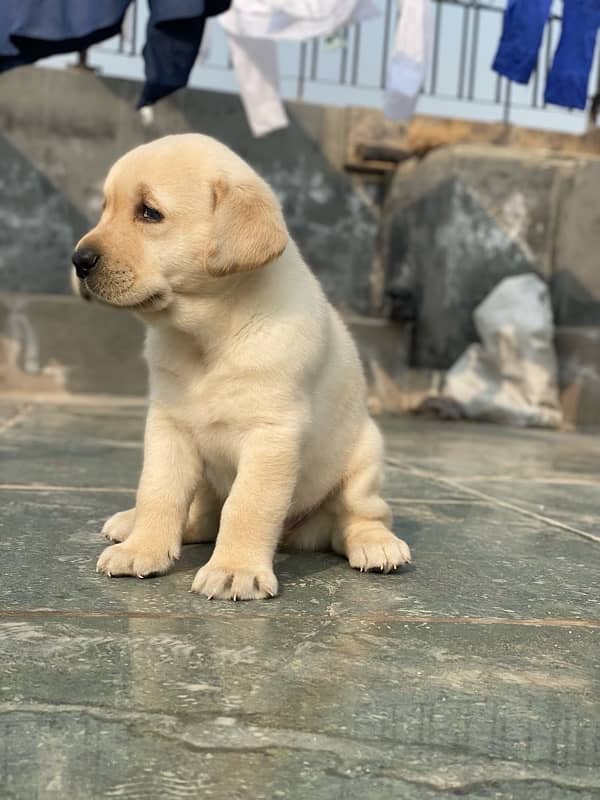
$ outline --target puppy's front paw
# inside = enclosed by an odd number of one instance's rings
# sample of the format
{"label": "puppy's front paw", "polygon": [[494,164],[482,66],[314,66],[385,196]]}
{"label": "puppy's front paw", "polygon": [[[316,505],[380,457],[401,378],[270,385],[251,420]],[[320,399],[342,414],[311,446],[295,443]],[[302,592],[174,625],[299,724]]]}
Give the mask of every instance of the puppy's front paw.
{"label": "puppy's front paw", "polygon": [[177,555],[163,550],[157,550],[134,543],[130,540],[106,548],[101,555],[97,563],[96,571],[104,573],[110,577],[115,576],[136,576],[141,578],[153,575],[163,574],[168,571]]}
{"label": "puppy's front paw", "polygon": [[191,591],[203,594],[210,599],[241,600],[263,599],[273,597],[278,593],[278,582],[271,568],[241,568],[214,564],[210,561],[197,572],[193,582]]}
{"label": "puppy's front paw", "polygon": [[392,532],[382,526],[375,529],[370,528],[354,533],[346,545],[346,553],[350,566],[364,572],[374,570],[388,573],[411,561],[411,555],[409,547],[403,540],[396,537]]}
{"label": "puppy's front paw", "polygon": [[128,538],[133,528],[135,513],[135,507],[125,511],[114,513],[105,523],[102,529],[102,534],[109,540],[115,542],[123,542]]}

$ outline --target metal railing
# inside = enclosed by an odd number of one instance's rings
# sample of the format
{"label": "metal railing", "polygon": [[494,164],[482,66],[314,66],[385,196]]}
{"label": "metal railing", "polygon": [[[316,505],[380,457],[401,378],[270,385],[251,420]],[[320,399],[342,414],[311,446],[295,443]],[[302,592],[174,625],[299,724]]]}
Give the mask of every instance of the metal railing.
{"label": "metal railing", "polygon": [[[434,0],[433,46],[429,74],[417,108],[421,113],[493,121],[500,120],[527,125],[577,131],[585,129],[585,114],[546,106],[543,97],[545,82],[560,32],[560,3],[556,2],[545,30],[536,70],[528,87],[514,84],[491,71],[491,63],[500,37],[505,0]],[[279,42],[282,95],[286,98],[336,105],[382,106],[389,56],[392,48],[397,18],[397,0],[374,0],[381,16],[345,28],[332,38],[299,43]],[[89,62],[109,74],[142,79],[143,75],[141,55],[148,13],[146,0],[137,0],[130,8],[123,35],[92,48],[88,55]],[[215,19],[206,26],[210,52],[192,71],[190,86],[236,92],[237,85],[229,57],[224,31]],[[592,73],[593,95],[600,77],[597,58]]]}

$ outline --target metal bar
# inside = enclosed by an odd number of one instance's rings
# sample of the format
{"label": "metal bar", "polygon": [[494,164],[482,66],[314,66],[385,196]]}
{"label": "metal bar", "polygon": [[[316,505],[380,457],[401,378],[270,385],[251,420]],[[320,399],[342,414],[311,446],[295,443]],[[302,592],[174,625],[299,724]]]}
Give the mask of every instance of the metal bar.
{"label": "metal bar", "polygon": [[306,42],[302,42],[300,46],[299,68],[298,72],[297,93],[297,99],[303,99],[304,93],[304,75],[306,63],[307,47]]}
{"label": "metal bar", "polygon": [[[552,52],[553,26],[553,18],[551,17],[547,25],[547,36],[545,52],[545,59],[544,82],[546,83],[550,69],[550,65]],[[542,104],[542,108],[546,108],[547,104],[544,99]]]}
{"label": "metal bar", "polygon": [[505,125],[510,124],[511,98],[512,81],[506,80],[507,86],[505,96],[503,111],[503,121]]}
{"label": "metal bar", "polygon": [[472,8],[478,8],[482,10],[500,13],[504,13],[504,8],[483,2],[478,2],[478,0],[433,0],[438,4],[448,4]]}
{"label": "metal bar", "polygon": [[468,99],[474,101],[477,62],[479,31],[480,9],[479,5],[475,5],[471,41],[471,48],[470,71],[469,78]]}
{"label": "metal bar", "polygon": [[380,88],[385,88],[386,84],[389,48],[390,30],[392,0],[386,0],[385,8],[384,29],[383,35],[382,58],[381,76],[380,83]]}
{"label": "metal bar", "polygon": [[596,86],[595,94],[591,98],[590,106],[587,115],[587,129],[590,130],[596,127],[598,122],[598,113],[600,105],[600,57],[598,57],[597,69]]}
{"label": "metal bar", "polygon": [[312,43],[311,67],[310,70],[310,81],[316,81],[317,79],[318,69],[319,39],[314,39]]}
{"label": "metal bar", "polygon": [[536,66],[534,71],[532,89],[532,96],[531,105],[534,109],[538,107],[538,102],[541,65],[540,63],[541,57],[541,48],[536,59]]}
{"label": "metal bar", "polygon": [[436,7],[434,23],[434,37],[432,58],[431,71],[431,75],[430,94],[435,95],[437,84],[438,58],[440,42],[442,6],[438,1]]}
{"label": "metal bar", "polygon": [[496,77],[495,98],[495,103],[498,104],[501,102],[501,94],[503,77],[498,74]]}
{"label": "metal bar", "polygon": [[463,18],[461,34],[460,55],[459,77],[457,97],[461,100],[464,96],[464,88],[466,68],[466,62],[468,41],[469,17],[470,7],[464,5],[462,13]]}
{"label": "metal bar", "polygon": [[340,60],[339,84],[346,84],[346,72],[348,57],[347,47],[349,31],[348,27],[344,27],[341,32],[344,39],[344,45],[342,49]]}
{"label": "metal bar", "polygon": [[137,54],[138,14],[138,0],[133,4],[132,23],[132,33],[131,50],[130,55],[135,55]]}
{"label": "metal bar", "polygon": [[360,54],[360,40],[361,28],[359,23],[354,26],[354,41],[352,63],[352,73],[351,82],[353,86],[357,85]]}

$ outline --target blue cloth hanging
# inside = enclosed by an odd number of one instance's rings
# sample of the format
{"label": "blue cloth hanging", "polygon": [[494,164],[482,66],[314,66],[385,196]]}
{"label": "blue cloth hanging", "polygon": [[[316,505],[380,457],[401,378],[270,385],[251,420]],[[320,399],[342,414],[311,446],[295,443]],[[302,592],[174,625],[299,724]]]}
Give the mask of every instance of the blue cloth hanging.
{"label": "blue cloth hanging", "polygon": [[101,41],[112,37],[120,32],[124,15],[131,0],[104,0],[100,2],[91,2],[84,0],[1,0],[2,8],[0,15],[0,72],[56,54],[82,51]]}
{"label": "blue cloth hanging", "polygon": [[[545,90],[546,102],[566,107],[585,109],[587,102],[587,91],[596,43],[597,32],[600,25],[600,0],[564,0],[562,29],[558,47],[555,54]],[[552,0],[509,0],[504,17],[502,35],[492,67],[495,71],[513,81],[526,84],[535,68],[545,25],[550,13]]]}
{"label": "blue cloth hanging", "polygon": [[[82,51],[119,33],[121,29],[124,15],[132,0],[0,0],[0,72],[56,54]],[[137,107],[151,104],[186,85],[199,50],[207,18],[223,13],[231,6],[231,0],[149,0],[150,8],[146,43],[143,50],[146,81]]]}
{"label": "blue cloth hanging", "polygon": [[545,93],[545,102],[567,107],[583,109],[587,106],[589,77],[592,65],[596,43],[597,32],[600,25],[600,0],[564,0],[562,31],[559,43],[548,78]]}
{"label": "blue cloth hanging", "polygon": [[207,18],[224,12],[231,6],[231,0],[149,0],[151,11],[148,23],[146,43],[143,50],[146,80],[137,108],[152,104],[187,84],[189,76],[198,54]]}
{"label": "blue cloth hanging", "polygon": [[499,45],[492,67],[497,72],[515,82],[526,84],[535,68],[545,25],[548,19],[552,0],[509,0],[504,16],[502,33]]}

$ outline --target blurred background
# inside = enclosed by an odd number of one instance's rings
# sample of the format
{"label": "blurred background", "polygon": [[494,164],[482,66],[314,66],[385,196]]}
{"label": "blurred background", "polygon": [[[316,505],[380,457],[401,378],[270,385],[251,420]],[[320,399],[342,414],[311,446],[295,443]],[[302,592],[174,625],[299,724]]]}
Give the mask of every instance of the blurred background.
{"label": "blurred background", "polygon": [[[511,25],[504,0],[364,0],[360,2],[266,3],[227,3],[188,3],[188,17],[173,19],[166,4],[115,0],[94,11],[79,3],[77,14],[51,19],[11,2],[0,28],[0,387],[7,391],[141,395],[145,390],[145,373],[139,357],[142,334],[133,318],[72,297],[69,262],[73,244],[99,216],[102,180],[113,161],[136,144],[170,133],[196,131],[216,136],[246,158],[274,187],[300,249],[356,335],[368,371],[373,411],[421,411],[445,417],[468,416],[526,424],[593,426],[596,422],[600,385],[597,342],[600,335],[600,274],[595,266],[600,239],[596,196],[600,173],[596,102],[600,71],[593,45],[584,69],[587,85],[585,108],[549,102],[547,90],[563,39],[563,2],[548,2],[537,41],[529,42],[530,74],[524,84],[516,82],[494,63],[504,27]],[[523,330],[510,318],[488,328],[473,315],[481,304],[507,277],[536,275],[540,323]],[[473,376],[485,383],[483,410],[473,411]],[[542,383],[525,363],[542,359],[545,371]],[[493,376],[482,376],[482,357],[494,360]],[[500,300],[509,317],[520,306]],[[132,335],[134,343],[124,353],[119,344]],[[541,357],[534,342],[540,334],[545,343]]]}

